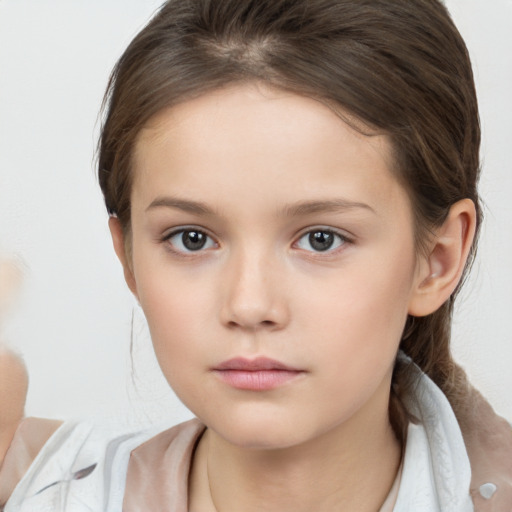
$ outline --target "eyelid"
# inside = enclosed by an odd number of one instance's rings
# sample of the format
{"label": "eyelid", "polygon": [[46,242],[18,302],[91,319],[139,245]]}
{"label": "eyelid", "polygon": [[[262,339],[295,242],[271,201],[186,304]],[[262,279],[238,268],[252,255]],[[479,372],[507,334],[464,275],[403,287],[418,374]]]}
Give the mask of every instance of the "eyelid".
{"label": "eyelid", "polygon": [[189,250],[179,250],[168,241],[175,236],[188,231],[194,231],[202,233],[214,243],[217,248],[219,244],[215,237],[206,229],[199,226],[189,225],[178,226],[171,229],[158,239],[162,243],[166,243],[166,249],[181,256],[197,256],[211,248],[212,247],[198,249],[197,251]]}
{"label": "eyelid", "polygon": [[[345,231],[331,226],[318,225],[316,226],[310,226],[301,230],[299,234],[295,237],[292,247],[296,247],[301,239],[312,233],[322,231],[330,233],[341,239],[341,244],[333,249],[328,249],[324,251],[319,251],[303,249],[304,251],[319,255],[330,255],[342,249],[348,244],[354,244],[354,236]],[[177,226],[169,230],[159,238],[160,242],[165,243],[178,234],[188,231],[197,231],[207,236],[214,244],[214,248],[219,247],[219,243],[214,235],[208,229],[195,225],[185,225],[183,226]],[[189,250],[181,250],[168,243],[166,249],[176,254],[184,256],[198,256],[202,253],[213,248],[211,247],[198,249],[197,251]]]}
{"label": "eyelid", "polygon": [[300,249],[317,255],[331,255],[339,250],[341,250],[348,244],[354,244],[354,237],[345,231],[330,226],[320,225],[317,226],[311,226],[302,230],[296,237],[293,246],[297,246],[300,240],[306,236],[312,233],[317,232],[326,232],[331,233],[336,236],[340,238],[343,242],[339,246],[332,249],[328,249],[324,251],[320,251]]}

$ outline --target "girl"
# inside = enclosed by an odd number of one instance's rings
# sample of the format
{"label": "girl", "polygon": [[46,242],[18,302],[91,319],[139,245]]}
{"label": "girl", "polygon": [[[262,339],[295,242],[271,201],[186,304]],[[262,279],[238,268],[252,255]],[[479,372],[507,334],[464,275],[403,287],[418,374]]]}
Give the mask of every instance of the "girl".
{"label": "girl", "polygon": [[[159,364],[170,385],[198,418],[153,437],[149,433],[118,437],[90,426],[23,421],[13,436],[0,473],[6,510],[163,510],[204,512],[333,510],[382,511],[463,511],[509,505],[510,428],[494,416],[452,361],[449,345],[450,320],[456,293],[473,256],[481,216],[477,191],[480,131],[472,73],[466,49],[444,6],[436,0],[293,0],[174,0],[167,3],[125,51],[114,71],[106,96],[106,114],[99,147],[99,179],[109,213],[112,238],[128,284],[146,314]],[[479,420],[483,415],[502,444],[496,446]],[[495,466],[490,474],[483,453],[491,453]]]}

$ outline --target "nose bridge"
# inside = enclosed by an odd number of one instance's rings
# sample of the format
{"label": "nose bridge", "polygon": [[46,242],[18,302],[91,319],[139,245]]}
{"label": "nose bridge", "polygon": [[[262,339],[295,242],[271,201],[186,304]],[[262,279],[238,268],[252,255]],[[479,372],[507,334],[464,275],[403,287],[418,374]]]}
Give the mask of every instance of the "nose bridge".
{"label": "nose bridge", "polygon": [[225,300],[223,311],[223,321],[231,326],[236,326],[253,329],[264,326],[269,327],[278,327],[284,325],[287,319],[287,312],[286,302],[280,280],[280,263],[276,255],[268,248],[262,244],[252,243],[253,244],[233,250],[227,263],[229,277],[226,283]]}

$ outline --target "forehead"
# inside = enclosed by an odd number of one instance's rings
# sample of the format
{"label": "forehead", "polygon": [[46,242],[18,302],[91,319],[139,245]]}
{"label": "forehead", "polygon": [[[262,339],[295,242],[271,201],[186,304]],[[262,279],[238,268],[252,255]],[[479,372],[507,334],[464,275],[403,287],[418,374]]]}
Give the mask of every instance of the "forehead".
{"label": "forehead", "polygon": [[134,153],[134,197],[154,194],[173,185],[177,191],[182,187],[199,195],[208,190],[223,190],[252,199],[256,191],[272,190],[272,182],[278,188],[283,200],[294,201],[296,195],[333,194],[333,187],[349,196],[367,195],[366,199],[388,199],[377,206],[381,208],[397,193],[405,193],[394,176],[391,143],[386,135],[378,134],[369,135],[351,126],[331,107],[314,99],[256,83],[229,86],[175,106],[156,115],[139,134]]}

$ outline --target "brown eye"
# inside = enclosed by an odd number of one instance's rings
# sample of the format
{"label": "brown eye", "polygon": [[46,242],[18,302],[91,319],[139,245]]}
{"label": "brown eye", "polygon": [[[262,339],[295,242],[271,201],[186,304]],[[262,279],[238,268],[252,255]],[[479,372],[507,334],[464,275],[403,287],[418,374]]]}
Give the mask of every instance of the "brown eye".
{"label": "brown eye", "polygon": [[334,242],[334,235],[330,232],[321,231],[317,231],[309,234],[309,242],[312,248],[318,251],[325,251],[331,248]]}
{"label": "brown eye", "polygon": [[331,230],[323,229],[316,229],[307,233],[300,238],[297,245],[301,249],[313,252],[326,252],[338,248],[347,242],[347,239],[338,233]]}
{"label": "brown eye", "polygon": [[182,243],[188,250],[195,251],[202,249],[205,245],[207,241],[207,237],[204,233],[197,231],[186,231],[181,234]]}
{"label": "brown eye", "polygon": [[167,238],[167,242],[177,251],[186,253],[191,252],[195,252],[210,248],[215,246],[215,242],[205,233],[196,229],[183,229],[173,233]]}

